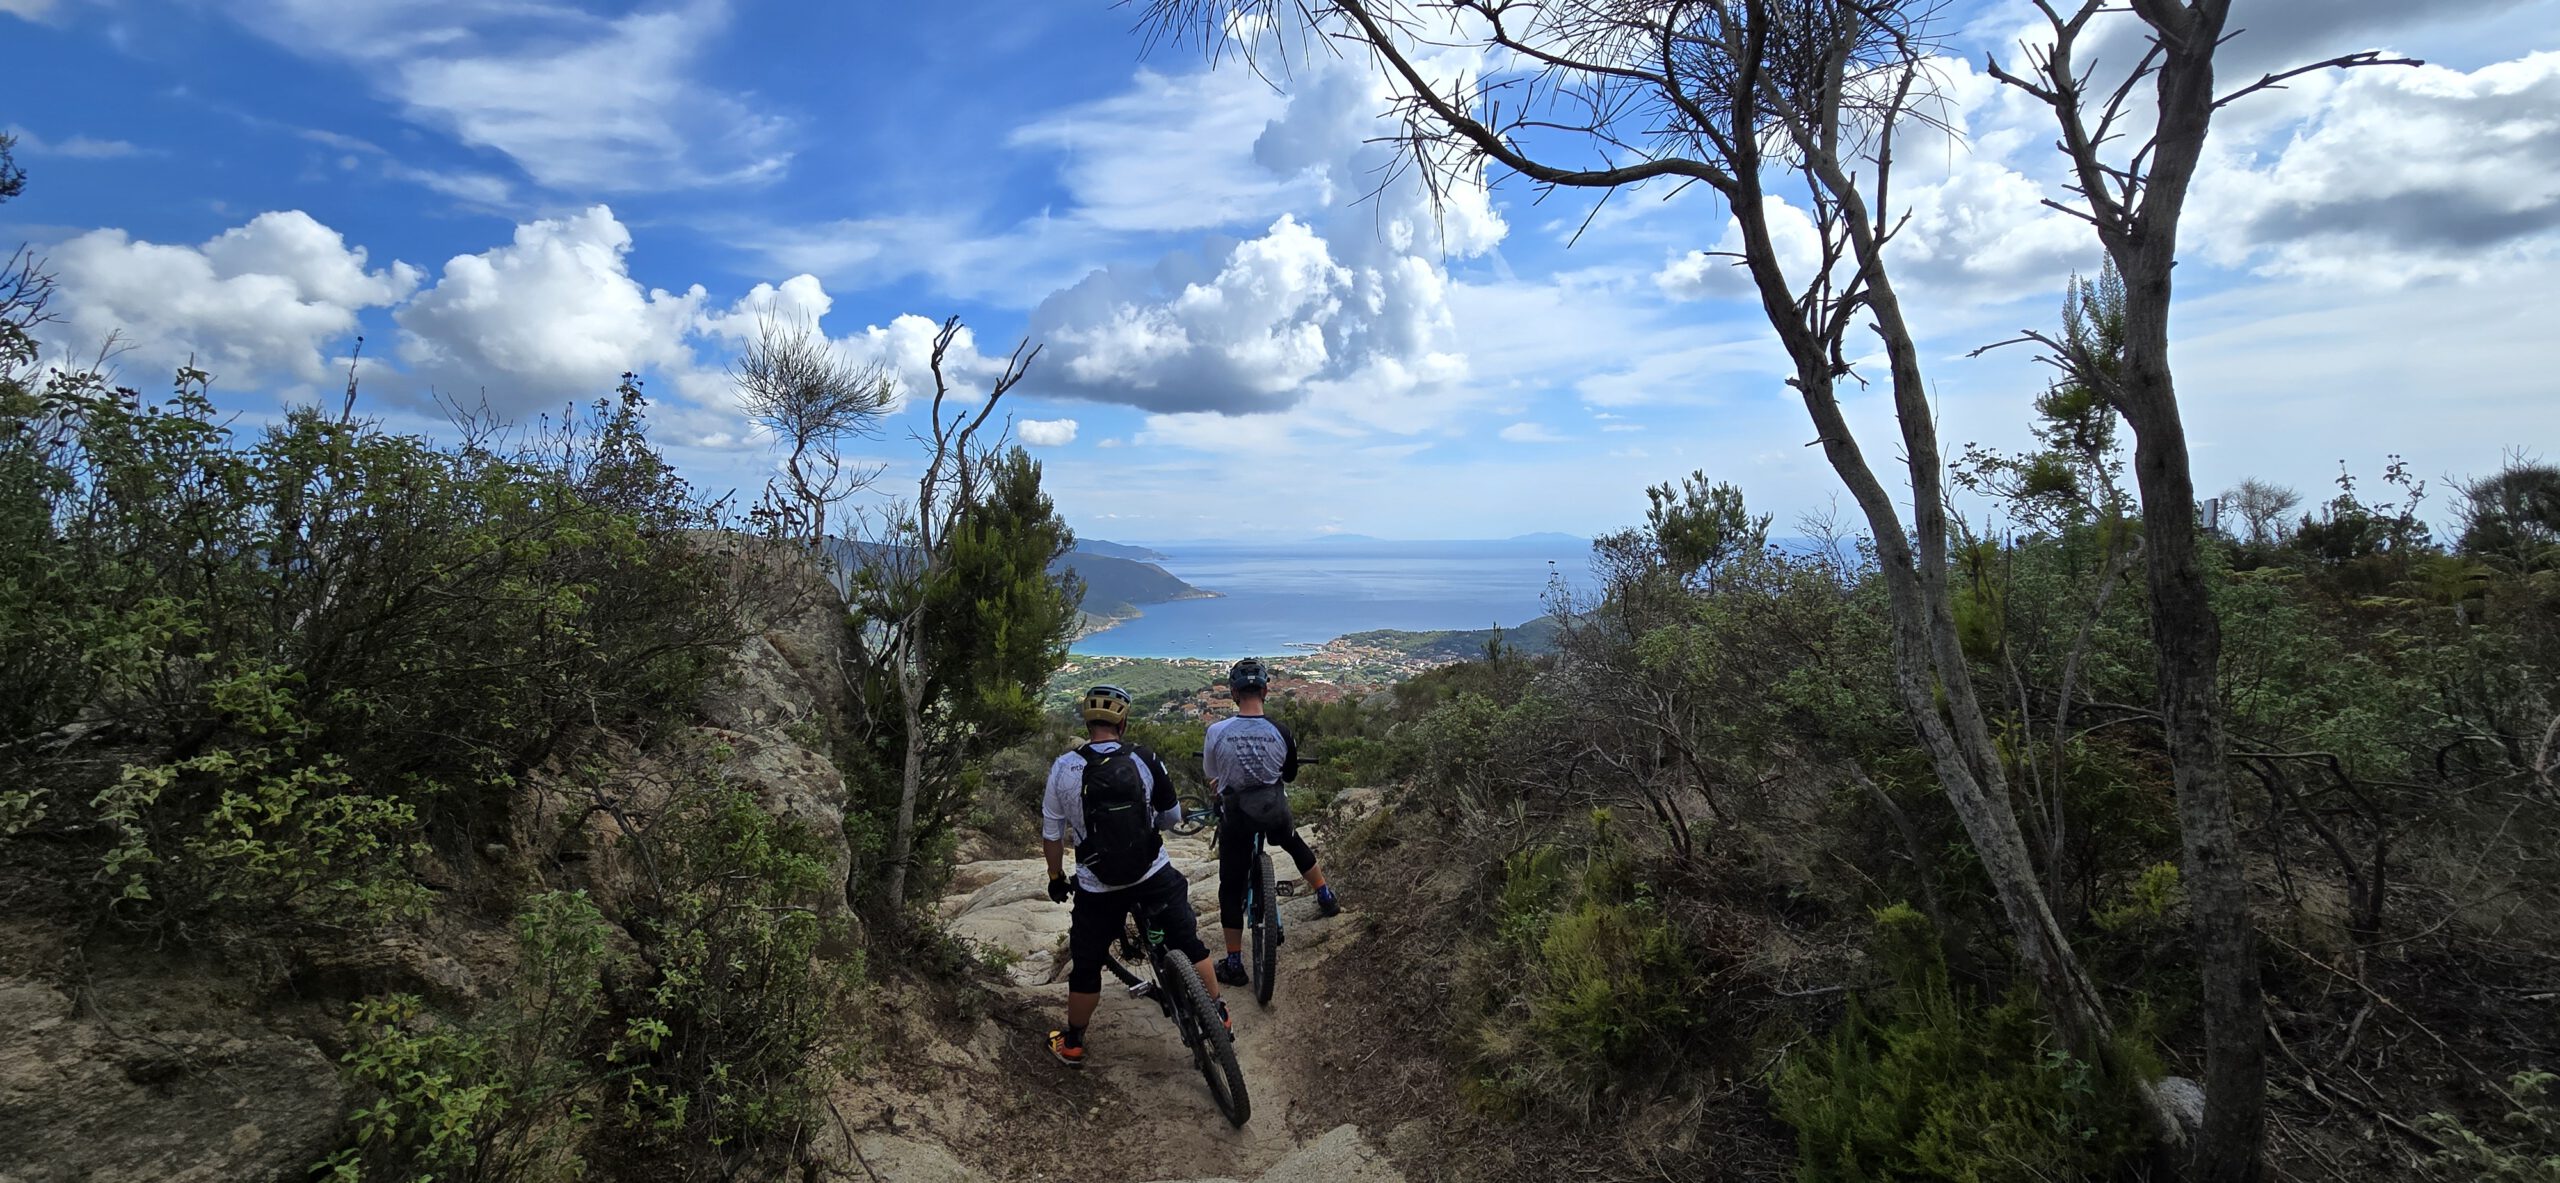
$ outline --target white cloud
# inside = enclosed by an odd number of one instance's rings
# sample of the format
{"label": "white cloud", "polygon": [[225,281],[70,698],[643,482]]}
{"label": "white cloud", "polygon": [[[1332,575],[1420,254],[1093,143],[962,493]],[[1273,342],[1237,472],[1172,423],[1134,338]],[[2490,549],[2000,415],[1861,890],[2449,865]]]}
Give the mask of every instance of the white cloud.
{"label": "white cloud", "polygon": [[2313,81],[2292,102],[2308,106],[2303,119],[2263,127],[2258,136],[2219,138],[2197,183],[2194,254],[2226,266],[2254,265],[2274,274],[2387,288],[2430,279],[2476,279],[2488,270],[2560,255],[2560,52],[2542,52],[2466,72],[2441,67],[2369,68]]}
{"label": "white cloud", "polygon": [[367,252],[299,210],[266,213],[197,247],[139,242],[121,230],[103,229],[76,236],[53,249],[51,260],[59,278],[65,313],[61,326],[49,334],[60,353],[77,354],[99,348],[113,335],[129,346],[126,363],[163,369],[189,360],[230,383],[321,381],[333,369],[325,351],[352,343],[361,309],[395,304],[416,288],[421,273],[404,262],[369,271]]}
{"label": "white cloud", "polygon": [[1075,201],[1074,217],[1111,230],[1168,231],[1200,230],[1268,217],[1308,189],[1302,178],[1257,167],[1253,158],[1258,135],[1287,109],[1289,101],[1247,70],[1211,70],[1173,76],[1141,69],[1128,91],[1062,109],[1013,132],[1009,144],[1057,150],[1066,157],[1060,178]]}
{"label": "white cloud", "polygon": [[333,0],[233,0],[242,25],[292,50],[349,62],[405,107],[410,118],[444,129],[468,145],[500,151],[544,186],[585,193],[660,190],[764,179],[787,167],[786,122],[691,77],[696,60],[729,21],[726,0],[694,0],[608,19],[542,0],[381,0],[358,6]]}
{"label": "white cloud", "polygon": [[1070,417],[1053,420],[1022,419],[1017,425],[1017,435],[1026,444],[1038,447],[1058,447],[1071,443],[1077,436],[1078,422]]}
{"label": "white cloud", "polygon": [[[1400,149],[1379,139],[1383,84],[1360,64],[1319,62],[1292,79],[1286,107],[1262,125],[1251,155],[1261,174],[1206,183],[1237,204],[1282,191],[1304,195],[1255,239],[1218,239],[1142,266],[1106,266],[1044,300],[1031,314],[1031,332],[1062,355],[1042,381],[1060,393],[1137,405],[1166,415],[1267,413],[1298,405],[1325,383],[1404,385],[1456,379],[1467,371],[1456,350],[1442,253],[1470,256],[1490,250],[1507,230],[1480,182],[1450,185],[1437,205],[1416,179],[1405,175],[1379,188]],[[1139,115],[1107,104],[1086,111],[1077,142],[1107,143],[1125,133],[1105,124]],[[1108,217],[1134,220],[1144,201],[1122,189],[1088,185]],[[1194,77],[1178,85],[1230,89],[1231,81]],[[1170,421],[1149,428],[1161,436],[1195,430]],[[1140,91],[1178,83],[1141,75]],[[1224,429],[1204,428],[1210,439],[1227,438]]]}
{"label": "white cloud", "polygon": [[57,0],[0,0],[0,13],[17,17],[33,22],[44,23],[57,5]]}
{"label": "white cloud", "polygon": [[694,356],[684,340],[701,314],[705,292],[698,286],[679,294],[644,288],[627,272],[631,236],[608,207],[598,205],[574,215],[520,225],[510,244],[448,260],[439,281],[396,314],[404,334],[400,354],[416,374],[439,385],[481,388],[492,406],[506,412],[528,409],[559,399],[597,395],[610,390],[621,373],[651,367],[690,369]]}
{"label": "white cloud", "polygon": [[[16,150],[31,156],[56,156],[79,159],[105,159],[135,156],[145,151],[136,145],[123,140],[105,139],[76,134],[61,140],[49,140],[21,126],[13,124],[6,129],[16,142]],[[5,10],[7,0],[0,0],[0,10]],[[39,11],[28,19],[43,15]]]}
{"label": "white cloud", "polygon": [[1544,425],[1528,421],[1509,424],[1498,433],[1499,438],[1507,442],[1541,444],[1568,442],[1564,438],[1557,435]]}
{"label": "white cloud", "polygon": [[[1670,261],[1652,278],[1662,293],[1676,299],[1707,299],[1757,300],[1757,289],[1742,264],[1743,237],[1739,219],[1729,218],[1724,233],[1711,251],[1692,250]],[[1809,216],[1781,197],[1768,197],[1761,203],[1781,272],[1793,290],[1801,290],[1820,263],[1820,241]]]}

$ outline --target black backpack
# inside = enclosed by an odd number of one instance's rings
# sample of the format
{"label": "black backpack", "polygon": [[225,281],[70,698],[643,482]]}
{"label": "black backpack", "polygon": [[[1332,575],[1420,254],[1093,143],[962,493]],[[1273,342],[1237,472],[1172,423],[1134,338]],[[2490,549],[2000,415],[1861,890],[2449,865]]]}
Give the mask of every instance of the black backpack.
{"label": "black backpack", "polygon": [[[1155,825],[1147,775],[1153,775],[1161,785],[1165,774],[1152,755],[1126,743],[1105,754],[1089,744],[1077,750],[1085,759],[1082,790],[1085,837],[1077,846],[1077,860],[1107,886],[1127,886],[1143,878],[1152,867],[1163,845]],[[1144,775],[1139,768],[1142,759],[1148,767]]]}

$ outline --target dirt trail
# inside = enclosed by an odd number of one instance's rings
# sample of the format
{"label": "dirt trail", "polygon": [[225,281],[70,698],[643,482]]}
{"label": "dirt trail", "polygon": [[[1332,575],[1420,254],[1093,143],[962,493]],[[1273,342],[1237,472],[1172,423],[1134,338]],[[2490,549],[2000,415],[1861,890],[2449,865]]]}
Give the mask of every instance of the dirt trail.
{"label": "dirt trail", "polygon": [[[1321,1049],[1299,1036],[1329,1001],[1322,963],[1356,937],[1353,914],[1323,920],[1311,895],[1289,895],[1295,883],[1282,881],[1284,933],[1276,995],[1267,1009],[1254,1003],[1249,988],[1228,988],[1239,1058],[1253,1107],[1249,1123],[1237,1130],[1220,1117],[1171,1020],[1153,1002],[1132,998],[1106,974],[1103,1001],[1088,1033],[1091,1060],[1080,1070],[1065,1069],[1048,1056],[1042,1039],[1063,1020],[1067,908],[1049,902],[1041,859],[979,861],[961,866],[940,909],[956,934],[1017,958],[993,1003],[962,1044],[929,1039],[912,1060],[872,1073],[836,1097],[840,1134],[857,1153],[850,1177],[907,1183],[977,1183],[982,1180],[1181,1181],[1188,1183],[1405,1183],[1352,1125],[1321,1128],[1301,1098],[1340,1088],[1363,1049]],[[1217,950],[1215,861],[1206,835],[1168,839],[1178,867],[1190,881],[1204,940]]]}

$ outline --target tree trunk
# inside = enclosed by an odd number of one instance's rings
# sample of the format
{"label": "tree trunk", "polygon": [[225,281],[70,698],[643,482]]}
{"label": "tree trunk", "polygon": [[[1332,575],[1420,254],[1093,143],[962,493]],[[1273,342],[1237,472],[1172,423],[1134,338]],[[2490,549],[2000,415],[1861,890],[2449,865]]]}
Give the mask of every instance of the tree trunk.
{"label": "tree trunk", "polygon": [[[901,702],[905,733],[900,799],[891,837],[884,894],[890,914],[897,915],[903,908],[908,870],[912,855],[915,811],[921,785],[925,739],[922,711],[922,676],[914,664],[912,650],[902,655],[900,670]],[[922,609],[907,626],[909,638],[901,648],[912,647],[922,626]]]}
{"label": "tree trunk", "polygon": [[2207,1061],[2204,1125],[2191,1150],[2188,1177],[2213,1183],[2249,1183],[2259,1177],[2264,1121],[2264,1004],[2246,879],[2233,814],[2218,682],[2219,630],[2202,564],[2191,464],[2170,366],[2169,319],[2180,216],[2215,108],[2212,60],[2228,5],[2207,1],[2190,10],[2184,29],[2160,27],[2165,53],[2158,79],[2159,145],[2138,219],[2103,239],[2125,282],[2125,346],[2112,394],[2136,437],[2135,471],[2141,499],[2161,706],[2177,795],[2184,851],[2183,873],[2199,960]]}

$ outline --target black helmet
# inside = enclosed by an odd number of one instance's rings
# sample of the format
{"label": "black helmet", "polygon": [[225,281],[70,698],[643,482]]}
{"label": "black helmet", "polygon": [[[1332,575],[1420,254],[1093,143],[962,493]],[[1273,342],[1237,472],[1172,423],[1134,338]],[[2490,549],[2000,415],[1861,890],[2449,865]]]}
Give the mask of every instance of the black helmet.
{"label": "black helmet", "polygon": [[1114,685],[1096,685],[1087,691],[1082,700],[1081,713],[1084,721],[1105,723],[1116,727],[1125,726],[1131,713],[1131,695],[1125,690]]}
{"label": "black helmet", "polygon": [[1271,676],[1268,667],[1258,658],[1245,658],[1234,663],[1227,676],[1231,694],[1267,690]]}

